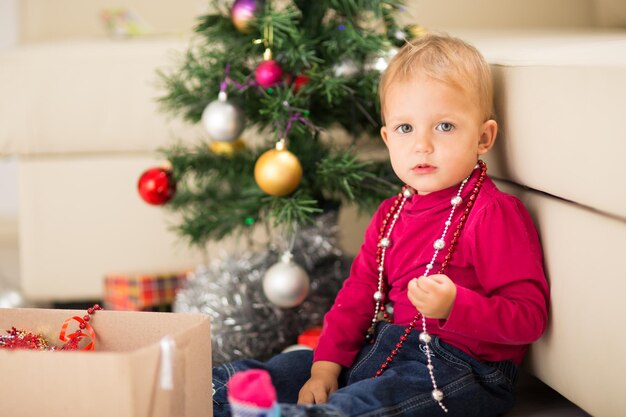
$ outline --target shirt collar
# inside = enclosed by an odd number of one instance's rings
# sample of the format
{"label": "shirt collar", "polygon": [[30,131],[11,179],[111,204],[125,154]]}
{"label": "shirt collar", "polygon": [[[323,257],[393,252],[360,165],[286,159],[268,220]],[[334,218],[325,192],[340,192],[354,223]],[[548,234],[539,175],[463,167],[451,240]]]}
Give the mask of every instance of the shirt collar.
{"label": "shirt collar", "polygon": [[[451,200],[457,193],[460,186],[460,182],[448,188],[437,191],[424,195],[415,194],[405,203],[404,210],[409,213],[437,207],[441,206],[442,208],[451,207]],[[464,199],[470,195],[480,173],[480,169],[474,169],[468,181],[464,187],[461,196]]]}

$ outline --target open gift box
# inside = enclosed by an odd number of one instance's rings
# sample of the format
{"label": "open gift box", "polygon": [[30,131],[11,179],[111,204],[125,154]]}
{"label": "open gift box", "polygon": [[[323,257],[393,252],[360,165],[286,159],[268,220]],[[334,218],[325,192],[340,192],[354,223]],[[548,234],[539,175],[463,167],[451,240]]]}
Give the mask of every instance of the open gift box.
{"label": "open gift box", "polygon": [[[0,415],[26,417],[82,415],[109,417],[212,416],[211,358],[210,320],[206,315],[186,314],[116,311],[105,311],[95,313],[90,323],[96,331],[95,351],[41,351],[0,349],[0,391],[2,395]],[[62,324],[68,317],[85,315],[85,311],[38,309],[0,309],[0,328],[2,332],[13,327],[42,335],[53,345],[62,345],[58,338]]]}

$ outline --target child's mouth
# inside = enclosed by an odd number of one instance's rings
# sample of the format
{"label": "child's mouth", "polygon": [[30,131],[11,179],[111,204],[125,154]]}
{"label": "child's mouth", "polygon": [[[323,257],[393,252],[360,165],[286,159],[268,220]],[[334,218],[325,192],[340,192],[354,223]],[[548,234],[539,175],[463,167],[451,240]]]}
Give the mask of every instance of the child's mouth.
{"label": "child's mouth", "polygon": [[420,174],[433,173],[436,169],[437,168],[429,164],[416,164],[412,169],[413,172]]}

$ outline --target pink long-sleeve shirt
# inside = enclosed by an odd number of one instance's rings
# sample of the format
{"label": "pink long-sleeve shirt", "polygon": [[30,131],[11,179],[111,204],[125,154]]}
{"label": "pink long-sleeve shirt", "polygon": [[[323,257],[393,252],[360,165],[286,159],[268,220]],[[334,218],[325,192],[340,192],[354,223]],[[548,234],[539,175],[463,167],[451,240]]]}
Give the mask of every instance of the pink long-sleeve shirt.
{"label": "pink long-sleeve shirt", "polygon": [[[444,341],[484,361],[512,360],[518,364],[522,361],[529,344],[538,339],[546,328],[548,313],[549,291],[543,268],[542,251],[535,227],[525,207],[516,197],[501,192],[490,179],[486,178],[463,230],[456,249],[445,273],[457,285],[457,293],[448,320],[427,319],[427,331],[438,336]],[[389,299],[394,304],[394,324],[407,325],[417,312],[407,297],[407,285],[412,278],[424,275],[425,267],[434,253],[433,242],[440,237],[451,208],[450,200],[458,190],[458,185],[426,195],[414,195],[406,203],[390,236],[391,244],[386,251],[384,269],[388,281]],[[364,338],[373,316],[374,308],[373,295],[377,288],[378,272],[375,258],[382,221],[396,197],[383,201],[366,231],[364,242],[352,265],[351,272],[337,296],[334,305],[325,317],[323,330],[313,359],[330,361],[349,367],[364,344]],[[457,210],[445,241],[448,245],[463,210]],[[464,189],[462,196],[468,198],[477,178],[476,171]],[[437,272],[448,250],[444,249],[439,252],[432,273]]]}

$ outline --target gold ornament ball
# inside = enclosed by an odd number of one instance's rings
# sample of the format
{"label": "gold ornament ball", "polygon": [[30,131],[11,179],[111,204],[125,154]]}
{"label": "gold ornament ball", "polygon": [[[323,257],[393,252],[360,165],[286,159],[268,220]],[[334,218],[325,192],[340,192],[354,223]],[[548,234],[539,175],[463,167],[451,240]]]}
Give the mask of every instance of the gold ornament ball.
{"label": "gold ornament ball", "polygon": [[428,30],[422,26],[413,24],[413,25],[406,26],[409,33],[411,39],[416,39],[420,37],[422,37],[428,34]]}
{"label": "gold ornament ball", "polygon": [[283,196],[289,194],[298,188],[302,177],[303,171],[300,162],[296,156],[287,150],[283,150],[271,149],[262,154],[258,159],[255,165],[254,174],[255,180],[258,186],[266,193],[275,196]]}
{"label": "gold ornament ball", "polygon": [[222,155],[231,156],[236,152],[243,150],[246,146],[244,140],[238,139],[232,142],[220,141],[212,141],[209,145],[209,149],[214,153],[218,155]]}

